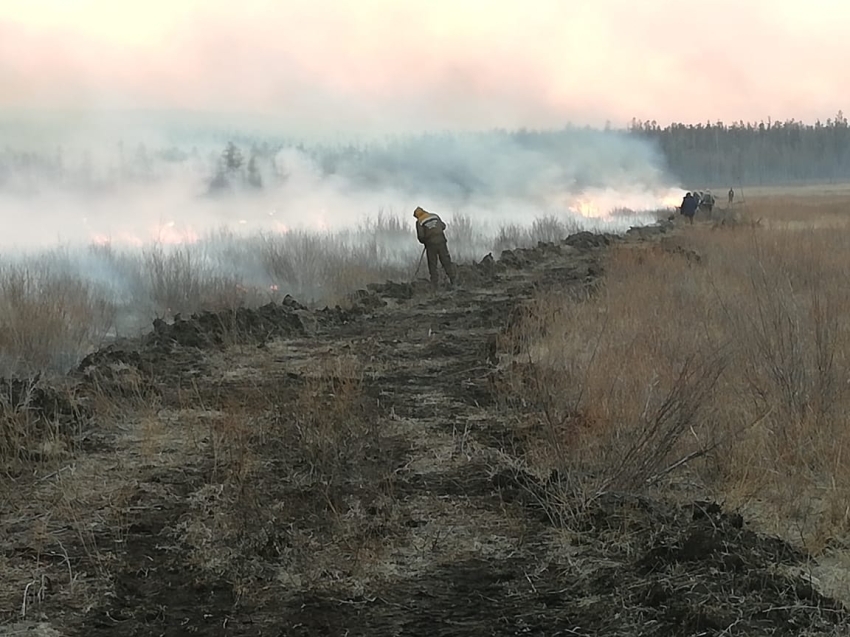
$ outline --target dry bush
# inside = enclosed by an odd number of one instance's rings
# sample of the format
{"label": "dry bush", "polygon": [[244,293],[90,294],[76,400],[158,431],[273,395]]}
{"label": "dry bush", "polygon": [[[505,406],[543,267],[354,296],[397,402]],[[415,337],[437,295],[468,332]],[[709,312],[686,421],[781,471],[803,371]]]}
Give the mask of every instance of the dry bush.
{"label": "dry bush", "polygon": [[45,420],[32,410],[12,399],[7,395],[0,395],[0,465],[4,472],[20,463],[61,454],[66,448],[57,424]]}
{"label": "dry bush", "polygon": [[240,277],[218,273],[213,270],[202,254],[190,247],[182,246],[167,249],[158,245],[145,250],[143,254],[144,271],[148,278],[148,289],[156,312],[160,315],[172,315],[180,313],[189,313],[204,309],[213,310],[232,309],[245,305],[247,291]]}
{"label": "dry bush", "polygon": [[530,227],[517,224],[507,224],[500,226],[497,233],[492,242],[492,252],[498,255],[504,250],[535,246],[539,241],[550,242],[557,242],[582,229],[577,221],[565,221],[550,215],[534,219]]}
{"label": "dry bush", "polygon": [[[701,313],[692,303],[698,301],[699,289],[684,285],[668,298],[650,295],[666,282],[677,285],[670,275],[680,258],[649,250],[617,250],[611,255],[607,282],[598,297],[576,305],[553,295],[538,297],[506,338],[508,347],[516,353],[505,374],[505,390],[519,416],[518,424],[527,443],[526,463],[553,482],[566,514],[610,491],[642,490],[675,463],[675,454],[689,453],[681,438],[692,433],[695,423],[713,420],[711,400],[727,364],[728,354],[722,340],[694,337],[689,322]],[[646,272],[645,279],[618,284],[619,273]],[[680,302],[691,305],[692,316],[674,312]],[[652,307],[644,300],[653,297]]]}
{"label": "dry bush", "polygon": [[[748,228],[719,230],[696,226],[680,237],[649,245],[622,246],[612,250],[607,261],[605,282],[596,296],[581,305],[540,297],[505,340],[516,356],[506,379],[508,395],[531,413],[518,421],[519,429],[546,433],[537,444],[531,434],[525,460],[544,474],[557,468],[560,483],[566,480],[570,496],[590,497],[607,488],[641,489],[674,467],[689,470],[689,480],[718,496],[758,512],[765,521],[793,520],[797,534],[816,547],[850,530],[850,472],[845,467],[850,441],[842,416],[850,407],[850,359],[850,326],[842,319],[850,309],[850,291],[846,284],[850,266],[844,251],[850,232],[820,229],[800,231]],[[680,472],[670,471],[670,480],[682,480]],[[687,258],[695,251],[702,259]]]}
{"label": "dry bush", "polygon": [[90,349],[100,343],[114,322],[115,307],[86,281],[53,269],[49,264],[32,263],[23,265],[0,265],[0,366],[6,374],[27,374],[50,368],[62,368],[76,361]]}
{"label": "dry bush", "polygon": [[0,474],[16,472],[25,466],[30,470],[33,462],[47,465],[65,458],[74,451],[79,440],[80,427],[90,412],[74,395],[70,387],[51,383],[37,377],[26,379],[0,379]]}

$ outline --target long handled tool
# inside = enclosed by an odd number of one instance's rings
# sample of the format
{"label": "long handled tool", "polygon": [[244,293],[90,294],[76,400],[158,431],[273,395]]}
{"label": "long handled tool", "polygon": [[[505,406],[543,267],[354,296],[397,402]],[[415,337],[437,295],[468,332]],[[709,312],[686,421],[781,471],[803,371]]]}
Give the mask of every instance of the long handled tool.
{"label": "long handled tool", "polygon": [[423,259],[424,256],[427,248],[425,247],[424,246],[415,272],[412,278],[415,280],[421,267]]}

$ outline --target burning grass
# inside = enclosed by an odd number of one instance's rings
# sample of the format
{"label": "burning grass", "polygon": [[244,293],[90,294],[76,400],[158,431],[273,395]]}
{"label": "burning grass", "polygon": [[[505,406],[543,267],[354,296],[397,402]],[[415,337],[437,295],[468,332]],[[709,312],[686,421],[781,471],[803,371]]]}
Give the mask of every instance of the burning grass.
{"label": "burning grass", "polygon": [[[243,236],[225,229],[210,233],[197,242],[173,245],[155,244],[144,247],[124,247],[106,242],[95,243],[83,249],[62,247],[0,263],[0,375],[22,375],[44,370],[65,371],[92,350],[117,336],[133,336],[148,329],[153,318],[170,319],[179,314],[250,307],[281,300],[288,294],[307,304],[338,304],[351,292],[382,280],[407,281],[413,276],[421,252],[410,222],[382,213],[364,220],[359,229],[330,232],[291,231]],[[503,249],[561,239],[575,228],[552,217],[537,219],[530,227],[503,226],[494,231],[488,224],[476,225],[468,216],[447,216],[451,252],[459,263],[479,259],[489,251],[499,254]]]}
{"label": "burning grass", "polygon": [[[505,386],[517,413],[516,426],[528,442],[524,461],[570,494],[568,502],[587,502],[611,491],[644,491],[661,481],[690,493],[708,493],[757,516],[769,528],[803,541],[814,552],[848,538],[850,527],[850,475],[846,461],[850,446],[844,415],[850,408],[850,326],[842,318],[850,311],[849,264],[844,247],[850,239],[850,227],[820,228],[817,217],[802,217],[807,229],[699,226],[656,244],[632,244],[613,247],[606,259],[604,283],[596,295],[582,303],[551,297],[538,297],[505,340],[515,354]],[[773,201],[751,209],[750,213],[767,219],[777,211]]]}

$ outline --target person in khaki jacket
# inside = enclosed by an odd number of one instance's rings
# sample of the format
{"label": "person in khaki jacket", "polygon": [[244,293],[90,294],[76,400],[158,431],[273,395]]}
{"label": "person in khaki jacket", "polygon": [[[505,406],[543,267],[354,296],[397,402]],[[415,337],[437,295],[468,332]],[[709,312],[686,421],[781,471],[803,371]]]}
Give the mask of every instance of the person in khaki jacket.
{"label": "person in khaki jacket", "polygon": [[432,285],[437,288],[439,282],[438,259],[446,273],[452,286],[456,283],[456,271],[447,247],[447,240],[445,234],[446,225],[437,214],[430,213],[417,206],[413,214],[416,219],[417,240],[424,245],[426,253],[429,272]]}

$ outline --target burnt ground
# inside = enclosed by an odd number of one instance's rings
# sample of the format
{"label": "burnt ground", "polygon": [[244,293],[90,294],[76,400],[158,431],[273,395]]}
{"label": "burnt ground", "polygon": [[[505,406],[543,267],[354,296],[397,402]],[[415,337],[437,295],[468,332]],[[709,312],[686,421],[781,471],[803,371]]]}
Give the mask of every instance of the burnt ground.
{"label": "burnt ground", "polygon": [[[758,534],[743,517],[708,501],[675,502],[656,495],[610,494],[563,521],[545,481],[520,469],[523,441],[494,390],[499,373],[499,334],[513,323],[524,302],[541,290],[580,301],[599,283],[607,243],[656,241],[667,228],[639,230],[621,238],[580,233],[560,243],[509,252],[463,268],[460,288],[433,294],[425,282],[378,284],[354,294],[346,307],[311,312],[292,299],[256,310],[181,318],[170,324],[158,322],[146,338],[116,344],[89,357],[55,391],[40,384],[6,383],[6,410],[51,423],[51,443],[25,455],[27,463],[8,466],[2,489],[0,635],[536,635],[839,635],[848,628],[848,614],[840,603],[821,594],[807,574],[815,560],[783,540]],[[697,263],[699,257],[673,245],[672,250]]]}

